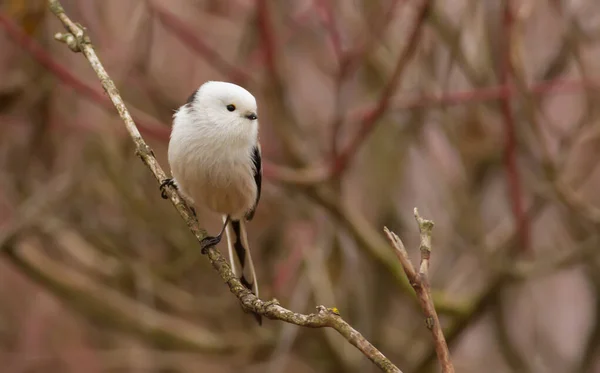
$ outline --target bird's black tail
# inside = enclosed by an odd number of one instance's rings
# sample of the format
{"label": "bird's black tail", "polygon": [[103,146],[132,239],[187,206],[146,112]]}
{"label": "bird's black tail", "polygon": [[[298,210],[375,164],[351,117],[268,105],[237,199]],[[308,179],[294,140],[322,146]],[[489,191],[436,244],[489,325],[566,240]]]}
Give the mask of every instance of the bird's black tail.
{"label": "bird's black tail", "polygon": [[[240,279],[240,282],[256,296],[259,296],[258,286],[255,269],[249,248],[245,223],[243,220],[230,220],[226,228],[226,232],[230,262],[234,275]],[[255,314],[255,317],[260,326],[262,324],[262,316]],[[224,223],[226,220],[226,215],[223,219]]]}

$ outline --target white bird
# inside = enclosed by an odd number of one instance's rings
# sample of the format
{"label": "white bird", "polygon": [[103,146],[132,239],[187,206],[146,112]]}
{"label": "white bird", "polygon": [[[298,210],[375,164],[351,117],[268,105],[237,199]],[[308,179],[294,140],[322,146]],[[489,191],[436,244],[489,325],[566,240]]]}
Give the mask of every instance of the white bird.
{"label": "white bird", "polygon": [[[260,145],[258,141],[258,133],[257,104],[254,96],[244,88],[231,83],[215,81],[210,81],[205,83],[189,97],[188,102],[175,112],[168,150],[168,157],[173,179],[167,179],[161,185],[161,189],[168,185],[175,186],[187,200],[197,207],[201,205],[223,216],[223,227],[216,237],[207,237],[203,242],[204,247],[219,244],[224,230],[226,233],[230,260],[233,272],[245,286],[258,297],[259,293],[255,270],[248,244],[246,222],[252,219],[260,198],[262,173]],[[260,325],[261,321],[260,315],[255,315]]]}

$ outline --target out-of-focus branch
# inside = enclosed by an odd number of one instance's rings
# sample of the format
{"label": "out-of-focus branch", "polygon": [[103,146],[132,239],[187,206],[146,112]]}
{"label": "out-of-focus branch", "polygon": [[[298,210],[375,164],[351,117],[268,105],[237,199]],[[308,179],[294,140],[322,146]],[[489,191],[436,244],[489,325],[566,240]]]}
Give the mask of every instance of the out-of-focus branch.
{"label": "out-of-focus branch", "polygon": [[448,48],[451,52],[457,63],[474,86],[480,86],[491,81],[490,77],[492,73],[490,65],[478,66],[476,67],[472,65],[460,44],[461,25],[456,25],[444,11],[442,7],[432,7],[429,17],[429,23],[442,42],[446,44]]}
{"label": "out-of-focus branch", "polygon": [[[404,70],[415,50],[423,27],[430,4],[430,0],[423,0],[419,5],[415,22],[408,36],[408,40],[396,63],[392,76],[384,88],[377,103],[373,109],[363,113],[360,120],[361,124],[357,132],[348,145],[337,154],[337,145],[332,146],[332,153],[336,155],[327,165],[307,167],[298,171],[278,167],[280,172],[275,171],[275,167],[270,167],[276,179],[292,184],[307,185],[319,184],[338,175],[345,170],[350,161],[369,134],[391,105],[392,98]],[[270,25],[269,19],[268,4],[264,1],[260,1],[257,5],[260,31],[262,36],[266,64],[275,82],[275,88],[278,93],[276,97],[280,102],[280,106],[284,106],[283,93],[283,87],[277,71],[276,56],[274,33]],[[337,82],[338,86],[337,93],[336,114],[332,124],[333,135],[336,134],[344,119],[341,115],[339,96],[339,92],[344,75],[351,71],[350,64],[354,69],[359,58],[354,53],[344,57]],[[291,131],[286,131],[281,136],[286,145],[294,154],[295,159],[301,152],[302,146],[290,136]],[[393,10],[397,4],[393,3],[389,11]]]}
{"label": "out-of-focus branch", "polygon": [[369,115],[364,118],[356,134],[347,147],[343,149],[337,158],[333,162],[331,166],[333,175],[337,175],[345,170],[352,158],[356,153],[358,149],[375,127],[379,120],[386,112],[390,105],[393,95],[396,90],[404,70],[414,53],[418,44],[430,5],[430,0],[422,0],[417,11],[417,16],[412,29],[408,32],[407,43],[396,63],[393,73],[382,92],[375,108]]}
{"label": "out-of-focus branch", "polygon": [[[96,89],[73,74],[61,64],[56,61],[39,43],[22,30],[7,16],[0,12],[0,24],[20,47],[28,51],[33,58],[62,82],[91,101],[106,109],[112,109],[113,105],[109,100],[100,90]],[[327,179],[328,173],[325,166],[319,168],[293,169],[273,164],[265,160],[264,169],[265,177],[285,183],[300,185],[314,184]],[[132,108],[136,122],[143,133],[159,140],[167,140],[169,135],[168,127],[140,109]]]}
{"label": "out-of-focus branch", "polygon": [[[119,325],[147,336],[155,341],[199,351],[224,352],[234,347],[218,336],[178,318],[169,316],[132,301],[115,291],[100,285],[74,270],[48,257],[35,248],[33,244],[19,241],[19,237],[26,231],[39,224],[41,220],[47,221],[46,210],[67,198],[71,189],[72,175],[60,175],[43,187],[43,191],[36,193],[23,203],[12,219],[12,224],[0,231],[0,253],[18,268],[56,293],[69,295],[68,299],[80,308],[84,308],[88,314],[100,321]],[[139,317],[141,312],[147,317]],[[152,322],[145,324],[143,320]]]}
{"label": "out-of-focus branch", "polygon": [[245,71],[231,64],[214,49],[211,47],[195,33],[188,29],[183,22],[157,2],[153,0],[148,0],[147,3],[152,10],[157,14],[161,23],[177,36],[183,43],[203,57],[209,64],[238,84],[243,84],[251,81],[251,76]]}
{"label": "out-of-focus branch", "polygon": [[36,223],[44,213],[48,209],[53,205],[62,200],[68,195],[72,182],[72,177],[69,175],[58,175],[54,180],[49,181],[43,188],[43,192],[37,193],[30,197],[22,203],[19,209],[12,214],[11,223],[5,226],[0,229],[0,246],[12,240],[20,233]]}
{"label": "out-of-focus branch", "polygon": [[[358,67],[360,63],[372,49],[374,45],[377,45],[377,42],[390,24],[396,13],[400,0],[391,0],[389,4],[380,14],[376,14],[369,22],[372,30],[370,34],[358,45],[351,50],[345,53],[343,61],[349,73]],[[406,1],[402,3],[406,5]]]}
{"label": "out-of-focus branch", "polygon": [[280,122],[274,128],[279,139],[282,143],[284,154],[294,166],[301,167],[307,165],[303,158],[308,154],[316,154],[311,143],[302,140],[306,138],[303,132],[299,122],[290,105],[291,99],[280,69],[282,53],[279,38],[278,31],[275,27],[272,17],[272,10],[274,3],[264,0],[256,0],[256,26],[260,40],[260,49],[267,72],[269,76],[269,81],[266,87],[267,96],[271,97],[270,114]]}
{"label": "out-of-focus branch", "polygon": [[529,280],[552,274],[559,270],[581,263],[587,259],[591,258],[597,251],[599,241],[599,237],[592,236],[587,238],[576,246],[571,248],[567,251],[561,252],[555,255],[537,258],[535,262],[527,261],[515,262],[504,268],[499,269],[512,277],[516,280]]}
{"label": "out-of-focus branch", "polygon": [[[105,108],[112,107],[111,103],[101,91],[95,88],[78,78],[62,65],[55,60],[41,45],[4,14],[0,11],[0,24],[18,45],[30,53],[33,58],[62,82],[93,102]],[[164,139],[168,139],[169,131],[167,127],[141,110],[134,108],[132,110],[144,133],[155,138]]]}
{"label": "out-of-focus branch", "polygon": [[375,13],[375,15],[369,23],[372,27],[373,31],[356,46],[350,50],[346,51],[341,50],[339,33],[335,27],[331,2],[323,7],[326,8],[327,20],[325,25],[329,32],[331,41],[333,45],[338,64],[338,71],[335,77],[335,103],[334,116],[330,126],[332,135],[331,140],[331,159],[336,159],[339,157],[338,138],[343,125],[348,120],[344,116],[342,105],[342,90],[344,82],[357,70],[367,55],[377,44],[377,42],[393,18],[399,1],[393,0],[385,10],[380,14]]}
{"label": "out-of-focus branch", "polygon": [[141,334],[149,339],[167,346],[183,348],[192,350],[216,353],[222,353],[229,351],[235,347],[224,340],[219,336],[179,318],[164,314],[122,295],[114,290],[103,286],[86,276],[54,260],[43,254],[31,244],[24,242],[19,244],[10,243],[3,250],[10,261],[24,273],[55,293],[65,296],[77,309],[84,310],[86,314],[99,321]]}
{"label": "out-of-focus branch", "polygon": [[581,348],[582,354],[581,359],[572,371],[574,373],[591,373],[595,371],[594,367],[597,366],[596,362],[600,352],[600,296],[598,296],[600,289],[599,265],[596,263],[592,263],[588,269],[588,278],[596,295],[594,305],[594,315],[595,313],[594,324],[589,329],[588,335],[586,339],[585,346]]}
{"label": "out-of-focus branch", "polygon": [[418,272],[414,267],[411,262],[407,251],[399,237],[386,227],[384,230],[397,255],[405,273],[416,293],[425,316],[426,326],[432,333],[435,345],[436,353],[443,373],[454,373],[454,369],[447,344],[442,329],[439,319],[432,300],[428,276],[430,256],[431,256],[431,237],[434,224],[432,221],[424,219],[420,216],[416,207],[414,213],[420,232],[420,246],[421,260]]}
{"label": "out-of-focus branch", "polygon": [[570,208],[574,210],[580,215],[595,225],[600,226],[600,208],[597,207],[583,200],[576,192],[569,188],[563,180],[556,180],[553,184],[558,195],[561,201],[564,203]]}
{"label": "out-of-focus branch", "polygon": [[507,323],[507,314],[503,299],[503,292],[501,291],[495,294],[494,304],[492,308],[493,326],[495,334],[498,340],[498,348],[502,354],[506,362],[512,369],[512,371],[522,373],[527,373],[531,372],[527,360],[526,356],[519,351],[519,348],[510,336],[509,329]]}
{"label": "out-of-focus branch", "polygon": [[[517,148],[516,125],[509,98],[505,98],[500,103],[504,126],[505,138],[504,160],[507,174],[508,188],[510,196],[512,210],[520,239],[520,251],[527,252],[529,244],[529,224],[523,206],[523,192],[517,162]],[[500,69],[500,79],[506,87],[510,84],[514,74],[512,57],[516,43],[512,42],[515,37],[513,29],[514,18],[512,12],[511,1],[507,0],[504,5],[503,18],[503,54]]]}
{"label": "out-of-focus branch", "polygon": [[[518,89],[512,85],[500,85],[483,88],[463,91],[450,92],[438,95],[424,95],[395,99],[392,105],[389,110],[398,111],[438,106],[448,106],[498,100],[499,99],[510,99],[519,93]],[[525,89],[530,95],[566,94],[580,91],[587,88],[599,88],[599,83],[589,80],[578,80],[554,79],[535,83]],[[357,109],[357,111],[352,111],[349,115],[354,117],[358,116],[361,117],[374,110],[374,105],[369,105],[366,107]]]}
{"label": "out-of-focus branch", "polygon": [[[283,321],[297,325],[314,328],[329,327],[334,329],[359,350],[384,372],[402,372],[357,331],[350,326],[339,314],[337,310],[318,305],[316,313],[307,315],[295,313],[280,306],[277,301],[263,302],[245,288],[232,272],[230,267],[219,251],[215,247],[210,247],[205,251],[212,265],[229,287],[230,291],[238,298],[243,308],[271,319]],[[69,33],[63,34],[56,34],[55,38],[67,44],[71,50],[83,53],[96,73],[106,91],[122,119],[136,146],[137,153],[153,174],[159,183],[166,179],[166,175],[158,163],[152,151],[142,138],[115,85],[108,75],[97,56],[91,43],[81,26],[75,23],[67,16],[58,0],[48,0],[51,10],[63,24]],[[189,207],[173,188],[168,188],[165,192],[199,242],[206,236],[205,230],[200,229]]]}
{"label": "out-of-focus branch", "polygon": [[256,2],[257,14],[257,24],[262,42],[262,50],[267,68],[273,79],[279,84],[281,85],[276,58],[277,57],[275,31],[271,24],[269,4],[266,0],[259,0]]}
{"label": "out-of-focus branch", "polygon": [[[540,162],[553,187],[559,199],[570,209],[595,225],[600,225],[600,209],[582,200],[572,188],[563,180],[560,177],[561,172],[559,162],[554,160],[551,152],[546,142],[543,129],[539,119],[537,113],[542,111],[526,87],[526,80],[524,64],[516,46],[510,53],[511,59],[507,63],[519,92],[526,116],[527,120],[530,124],[537,138],[541,154],[541,158]],[[583,128],[580,126],[575,126],[575,128],[568,137],[567,144],[562,144],[562,153],[567,153],[573,145],[572,142],[579,135]],[[581,57],[575,52],[578,48],[574,45],[574,36],[566,37],[567,51],[572,50],[574,58],[576,61]],[[579,63],[582,76],[585,78],[586,74],[584,66]],[[598,135],[594,133],[587,141],[597,141]],[[518,23],[516,29],[523,29],[522,20],[517,18]],[[510,9],[507,5],[505,13],[510,13]],[[512,18],[509,14],[504,17],[509,20]],[[563,58],[557,58],[559,62]],[[566,56],[571,54],[565,52]],[[585,95],[589,98],[590,94]]]}
{"label": "out-of-focus branch", "polygon": [[[566,94],[580,91],[586,89],[599,88],[600,84],[596,81],[588,80],[553,79],[532,84],[521,92],[513,85],[502,85],[470,90],[452,92],[436,95],[437,94],[420,95],[412,97],[398,97],[390,104],[389,111],[401,111],[440,106],[449,106],[499,100],[509,100],[518,94],[525,92],[533,96],[556,94]],[[304,186],[312,185],[325,182],[332,174],[331,169],[325,165],[311,166],[300,169],[294,169],[273,164],[265,165],[267,176],[277,181],[289,184]],[[349,111],[345,117],[344,122],[362,122],[376,110],[377,102]]]}
{"label": "out-of-focus branch", "polygon": [[342,56],[342,50],[340,33],[339,33],[334,15],[335,14],[334,5],[334,1],[316,1],[316,7],[321,9],[323,12],[322,22],[329,35],[329,39],[335,56],[339,63]]}
{"label": "out-of-focus branch", "polygon": [[[107,97],[99,90],[93,87],[76,76],[53,58],[39,43],[24,32],[7,16],[0,12],[0,24],[20,47],[28,51],[33,58],[62,82],[91,101],[106,109],[112,109],[113,105]],[[297,169],[276,165],[264,160],[264,172],[265,178],[276,180],[280,182],[297,185],[308,185],[318,183],[326,180],[329,174],[326,166],[310,168]],[[169,128],[150,115],[134,107],[132,110],[134,118],[142,133],[159,140],[166,141],[169,135]]]}
{"label": "out-of-focus branch", "polygon": [[[362,214],[349,206],[344,205],[337,194],[329,188],[322,187],[320,188],[313,188],[307,192],[307,195],[315,201],[343,224],[359,245],[385,268],[386,268],[396,281],[394,282],[402,291],[411,295],[414,294],[403,272],[402,267],[394,258],[394,255],[390,252],[386,241]],[[433,297],[438,311],[445,314],[456,316],[460,318],[468,316],[468,308],[464,302],[450,300],[445,296],[443,292],[434,292]]]}
{"label": "out-of-focus branch", "polygon": [[[65,84],[92,101],[106,109],[112,108],[112,104],[102,93],[77,77],[59,63],[38,43],[17,26],[10,18],[0,12],[0,24],[18,45],[30,53],[33,58]],[[501,85],[493,87],[462,91],[452,92],[440,95],[422,95],[413,97],[397,98],[389,105],[389,111],[398,111],[415,109],[424,107],[456,105],[488,101],[499,99],[508,99],[516,95],[518,91],[515,87]],[[298,169],[277,165],[265,160],[264,169],[265,177],[283,183],[295,185],[306,186],[325,182],[331,175],[331,168],[327,165],[310,166]],[[552,94],[565,94],[579,91],[583,89],[598,88],[599,83],[589,80],[573,80],[556,79],[533,84],[528,88],[528,92],[533,95]],[[167,140],[169,131],[167,127],[148,114],[133,107],[133,115],[142,133],[146,134],[160,140]],[[357,121],[362,122],[374,114],[378,104],[374,103],[348,112],[345,119],[340,121],[348,122]]]}
{"label": "out-of-focus branch", "polygon": [[[447,342],[452,344],[468,326],[478,321],[493,304],[497,295],[507,283],[517,280],[525,280],[541,276],[550,272],[570,265],[594,253],[597,246],[595,236],[583,242],[579,247],[563,255],[539,260],[534,263],[528,263],[524,264],[517,262],[515,266],[507,270],[502,268],[493,275],[484,289],[471,299],[463,312],[455,319],[453,324],[447,329],[445,334]],[[481,247],[486,247],[489,254],[504,253],[518,240],[518,232],[513,224],[501,224],[495,229],[487,233],[485,238],[476,246]],[[532,201],[527,213],[530,220],[543,211],[545,199],[537,196]],[[431,364],[436,358],[436,353],[434,349],[430,349],[416,365],[415,371],[421,371]],[[588,173],[584,179],[578,181],[581,185],[592,173]],[[556,174],[562,172],[563,164]]]}

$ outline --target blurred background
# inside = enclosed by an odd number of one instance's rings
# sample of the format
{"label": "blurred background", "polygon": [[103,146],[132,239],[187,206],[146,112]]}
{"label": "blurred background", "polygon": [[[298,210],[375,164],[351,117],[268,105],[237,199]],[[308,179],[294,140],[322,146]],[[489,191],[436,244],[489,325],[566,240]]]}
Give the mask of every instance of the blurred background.
{"label": "blurred background", "polygon": [[[599,104],[600,4],[595,0],[561,1],[275,0],[63,0],[67,15],[85,26],[108,73],[113,78],[143,134],[164,169],[172,114],[206,80],[228,80],[244,86],[258,98],[264,164],[263,195],[249,234],[263,299],[277,298],[286,308],[309,314],[320,304],[337,307],[347,320],[405,372],[434,372],[438,370],[430,335],[411,289],[382,231],[385,225],[402,237],[413,260],[418,261],[418,231],[412,208],[435,222],[431,276],[434,298],[458,372],[600,372],[600,176],[597,165],[600,154]],[[161,200],[157,182],[135,155],[133,144],[85,58],[52,39],[63,28],[42,0],[3,0],[0,5],[0,364],[2,373],[41,372],[377,372],[374,366],[334,331],[306,329],[266,319],[261,328],[242,309],[199,250],[198,245],[169,201]],[[220,217],[199,210],[200,225],[213,233],[220,228]]]}

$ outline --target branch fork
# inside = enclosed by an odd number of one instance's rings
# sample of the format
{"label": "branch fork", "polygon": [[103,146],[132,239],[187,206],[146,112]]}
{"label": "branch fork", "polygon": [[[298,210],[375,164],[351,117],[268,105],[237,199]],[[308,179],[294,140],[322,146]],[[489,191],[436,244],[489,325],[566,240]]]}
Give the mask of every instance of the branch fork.
{"label": "branch fork", "polygon": [[420,243],[419,247],[420,255],[420,263],[418,273],[410,260],[408,253],[402,241],[396,234],[385,227],[384,230],[398,258],[411,285],[415,291],[424,315],[425,315],[425,326],[432,332],[436,353],[443,373],[454,373],[454,368],[451,360],[449,351],[433,301],[428,277],[432,246],[432,234],[434,223],[430,220],[425,219],[420,216],[417,208],[414,208],[414,214],[420,233]]}

